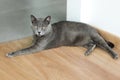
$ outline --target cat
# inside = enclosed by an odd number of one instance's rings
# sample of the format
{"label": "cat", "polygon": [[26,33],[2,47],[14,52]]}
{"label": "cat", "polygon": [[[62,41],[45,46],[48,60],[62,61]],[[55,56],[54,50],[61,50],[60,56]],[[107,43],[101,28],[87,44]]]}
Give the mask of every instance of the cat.
{"label": "cat", "polygon": [[81,22],[65,21],[61,21],[51,24],[51,16],[48,16],[44,18],[37,18],[33,15],[31,15],[32,28],[33,32],[33,43],[30,47],[17,51],[6,54],[7,57],[12,57],[25,54],[29,54],[37,52],[43,50],[45,50],[62,46],[74,46],[79,47],[81,46],[87,48],[86,52],[83,54],[86,56],[90,55],[95,48],[98,47],[99,47],[109,53],[113,59],[118,59],[118,54],[114,51],[112,49],[114,46],[115,45],[111,42],[107,41],[104,39],[103,38],[97,30],[90,25]]}

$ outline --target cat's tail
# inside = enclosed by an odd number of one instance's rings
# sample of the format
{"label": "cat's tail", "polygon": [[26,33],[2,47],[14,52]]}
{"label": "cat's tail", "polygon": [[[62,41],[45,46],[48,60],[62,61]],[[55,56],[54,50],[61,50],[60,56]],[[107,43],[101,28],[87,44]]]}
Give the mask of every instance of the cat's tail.
{"label": "cat's tail", "polygon": [[115,47],[114,43],[110,42],[111,41],[106,41],[108,45],[110,48],[114,48]]}

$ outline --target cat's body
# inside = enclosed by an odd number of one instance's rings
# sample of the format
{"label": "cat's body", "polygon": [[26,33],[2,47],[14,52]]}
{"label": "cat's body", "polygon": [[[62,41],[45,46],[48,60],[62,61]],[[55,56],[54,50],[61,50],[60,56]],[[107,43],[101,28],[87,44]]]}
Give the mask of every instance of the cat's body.
{"label": "cat's body", "polygon": [[111,42],[108,42],[102,38],[102,37],[95,28],[94,28],[87,24],[76,22],[66,21],[62,21],[55,23],[51,25],[50,26],[50,21],[51,17],[49,16],[44,19],[38,19],[31,15],[31,18],[33,26],[32,27],[34,35],[33,36],[34,38],[33,45],[27,48],[14,52],[7,54],[8,57],[11,57],[19,55],[26,54],[34,53],[39,51],[53,48],[63,46],[81,46],[87,48],[87,52],[86,50],[85,55],[89,55],[96,47],[96,46],[101,48],[108,52],[115,60],[116,58],[117,60],[118,56],[112,49],[113,45]]}

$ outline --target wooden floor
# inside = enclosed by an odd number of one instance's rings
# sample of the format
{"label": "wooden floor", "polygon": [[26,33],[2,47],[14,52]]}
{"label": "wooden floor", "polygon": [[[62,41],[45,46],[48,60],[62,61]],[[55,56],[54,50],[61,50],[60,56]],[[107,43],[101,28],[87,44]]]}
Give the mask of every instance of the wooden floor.
{"label": "wooden floor", "polygon": [[[4,43],[0,43],[0,80],[120,80],[120,58],[117,60],[113,60],[107,53],[100,49],[96,49],[90,56],[86,57],[83,53],[84,53],[86,49],[82,48],[70,47],[62,47],[54,49],[43,51],[35,54],[20,56],[19,57],[7,58],[5,55],[6,53],[20,49],[28,46],[31,42],[31,38],[25,38],[25,39],[14,41],[12,41]],[[102,32],[100,31],[104,37],[108,40],[112,41],[117,46],[113,49],[120,54],[120,38],[117,37],[103,31]]]}

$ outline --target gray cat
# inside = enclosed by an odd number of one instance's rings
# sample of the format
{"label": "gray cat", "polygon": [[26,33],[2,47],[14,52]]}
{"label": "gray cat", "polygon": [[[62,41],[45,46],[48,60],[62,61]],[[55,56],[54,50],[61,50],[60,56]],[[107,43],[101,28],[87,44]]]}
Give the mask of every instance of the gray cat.
{"label": "gray cat", "polygon": [[118,54],[111,49],[114,47],[114,44],[110,42],[103,39],[103,38],[96,29],[87,24],[83,23],[67,21],[61,21],[56,23],[50,24],[51,18],[51,16],[47,16],[45,19],[41,18],[36,18],[35,16],[31,15],[32,29],[34,34],[33,36],[34,38],[33,43],[30,47],[17,51],[9,53],[5,56],[10,57],[26,54],[29,54],[37,52],[43,50],[54,48],[62,46],[81,46],[87,48],[86,52],[84,53],[86,56],[90,55],[93,50],[97,47],[99,47],[103,49],[109,53],[114,59],[118,59]]}

